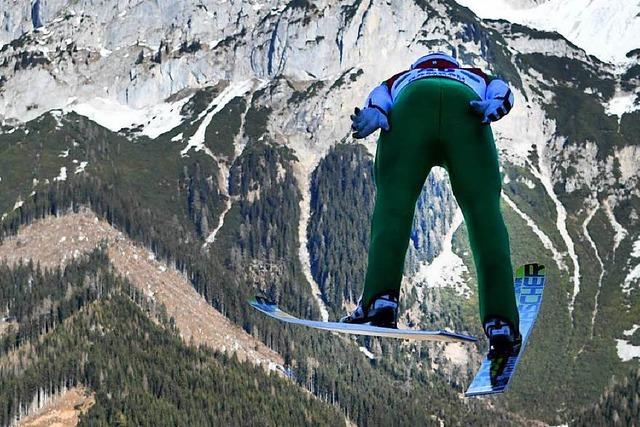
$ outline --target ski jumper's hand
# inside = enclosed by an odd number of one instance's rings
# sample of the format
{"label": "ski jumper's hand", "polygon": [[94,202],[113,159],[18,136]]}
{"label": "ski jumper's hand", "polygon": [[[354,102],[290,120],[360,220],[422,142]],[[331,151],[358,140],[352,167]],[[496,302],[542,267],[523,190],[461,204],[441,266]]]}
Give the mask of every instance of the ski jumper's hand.
{"label": "ski jumper's hand", "polygon": [[381,84],[372,90],[366,100],[364,109],[355,108],[354,113],[350,116],[352,121],[351,128],[353,132],[352,136],[357,139],[365,138],[380,128],[386,131],[390,130],[388,118],[388,114],[391,108],[393,102],[389,90],[385,84]]}
{"label": "ski jumper's hand", "polygon": [[378,109],[372,107],[361,109],[355,107],[354,114],[350,115],[352,122],[351,128],[353,132],[352,136],[357,139],[365,138],[375,131],[380,128],[386,131],[390,129],[386,115]]}
{"label": "ski jumper's hand", "polygon": [[496,121],[507,115],[513,106],[514,100],[513,93],[503,80],[493,79],[487,87],[484,99],[482,100],[471,101],[470,105],[474,112],[481,116],[483,124],[488,124]]}

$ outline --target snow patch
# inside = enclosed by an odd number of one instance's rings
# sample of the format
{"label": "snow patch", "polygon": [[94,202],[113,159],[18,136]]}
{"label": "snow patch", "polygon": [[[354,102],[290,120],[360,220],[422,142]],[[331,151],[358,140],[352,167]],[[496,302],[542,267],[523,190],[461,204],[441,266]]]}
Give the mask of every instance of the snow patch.
{"label": "snow patch", "polygon": [[24,203],[25,202],[20,199],[22,198],[18,198],[14,205],[13,210],[16,210],[23,206]]}
{"label": "snow patch", "polygon": [[632,257],[636,258],[640,258],[640,238],[634,242],[632,246],[632,251],[630,255]]}
{"label": "snow patch", "polygon": [[631,337],[640,327],[640,325],[634,324],[631,329],[623,331],[623,335]]}
{"label": "snow patch", "polygon": [[481,18],[504,19],[546,31],[557,32],[587,52],[607,62],[623,63],[630,61],[624,54],[640,46],[640,2],[625,0],[550,0],[518,7],[509,0],[455,0],[460,4],[469,8]]}
{"label": "snow patch", "polygon": [[624,282],[622,286],[622,290],[625,294],[630,295],[632,285],[640,280],[640,263],[633,268],[629,272],[625,278]]}
{"label": "snow patch", "polygon": [[375,355],[369,351],[366,347],[362,346],[360,346],[359,349],[365,356],[371,360],[373,360],[375,359]]}
{"label": "snow patch", "polygon": [[63,158],[64,158],[68,157],[69,153],[70,150],[68,149],[66,150],[61,151],[61,153],[57,156]]}
{"label": "snow patch", "polygon": [[[235,97],[243,96],[252,89],[253,84],[251,80],[236,82],[232,83],[221,92],[211,103],[207,110],[208,112],[194,134],[189,140],[187,145],[181,152],[181,156],[186,156],[188,152],[193,148],[196,152],[202,150],[213,158],[213,153],[205,146],[204,142],[206,129],[215,115],[219,112]],[[213,109],[209,111],[212,107]]]}
{"label": "snow patch", "polygon": [[[628,272],[623,284],[622,289],[625,294],[629,295],[632,285],[640,280],[640,264],[638,264]],[[632,250],[630,254],[630,258],[640,258],[640,237],[633,243]]]}
{"label": "snow patch", "polygon": [[613,210],[610,204],[608,199],[603,200],[603,205],[605,209],[605,212],[613,228],[615,233],[614,238],[614,242],[613,251],[615,252],[618,247],[620,243],[628,234],[627,230],[616,220]]}
{"label": "snow patch", "polygon": [[443,239],[442,249],[438,255],[429,263],[423,262],[418,268],[417,272],[412,279],[416,286],[426,286],[432,288],[450,287],[454,289],[457,294],[463,296],[469,296],[470,290],[465,280],[465,276],[468,271],[461,258],[452,251],[452,242],[453,236],[462,223],[463,218],[461,210],[457,208],[450,227]]}
{"label": "snow patch", "polygon": [[613,115],[618,116],[619,120],[621,119],[622,115],[626,113],[630,113],[640,108],[640,105],[636,105],[635,102],[637,94],[633,93],[625,93],[623,94],[617,94],[612,98],[604,105],[605,111],[608,115]]}
{"label": "snow patch", "polygon": [[141,134],[153,139],[183,123],[183,117],[179,112],[192,96],[188,96],[175,102],[169,103],[161,103],[138,109],[132,108],[113,99],[98,97],[82,102],[70,99],[70,103],[62,110],[66,113],[72,111],[86,117],[102,126],[107,128],[116,133],[125,128],[135,128],[142,127]]}
{"label": "snow patch", "polygon": [[[640,358],[640,346],[632,345],[628,340],[622,339],[616,339],[616,347],[618,355],[622,362],[626,362],[631,360],[635,358]],[[634,333],[638,326],[634,325],[635,326],[631,329],[622,333],[626,336],[630,336]]]}
{"label": "snow patch", "polygon": [[67,178],[67,168],[65,167],[61,167],[59,175],[56,177],[52,179],[55,181],[65,181]]}
{"label": "snow patch", "polygon": [[85,172],[85,169],[88,164],[88,162],[87,161],[84,161],[80,162],[79,166],[77,166],[74,173],[77,174],[79,174]]}
{"label": "snow patch", "polygon": [[520,177],[517,181],[522,183],[526,186],[531,189],[534,189],[535,187],[535,183],[529,179],[528,178]]}

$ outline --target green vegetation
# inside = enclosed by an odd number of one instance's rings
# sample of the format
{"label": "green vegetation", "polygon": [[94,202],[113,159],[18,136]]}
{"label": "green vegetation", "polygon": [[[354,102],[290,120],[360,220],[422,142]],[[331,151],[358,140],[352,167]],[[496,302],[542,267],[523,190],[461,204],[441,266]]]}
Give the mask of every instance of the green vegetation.
{"label": "green vegetation", "polygon": [[545,55],[540,53],[531,53],[529,54],[519,54],[515,56],[515,61],[519,68],[526,71],[533,69],[544,75],[546,79],[553,81],[560,87],[574,87],[582,92],[589,89],[595,89],[597,92],[596,96],[606,99],[612,97],[615,90],[615,81],[612,76],[591,64],[569,58],[549,55]]}
{"label": "green vegetation", "polygon": [[[345,417],[359,425],[419,425],[438,424],[521,425],[524,421],[507,412],[560,425],[596,398],[613,376],[625,375],[632,363],[622,363],[616,354],[614,338],[640,318],[640,290],[621,292],[631,242],[625,238],[616,252],[612,251],[614,230],[601,208],[587,227],[606,266],[591,339],[591,324],[601,267],[583,234],[584,202],[592,188],[564,194],[562,179],[577,173],[573,165],[553,173],[557,191],[568,212],[567,224],[581,263],[581,288],[571,317],[567,308],[573,288],[569,272],[560,268],[523,219],[504,204],[503,208],[510,232],[514,266],[535,260],[547,265],[548,284],[539,321],[509,394],[487,400],[461,400],[459,395],[475,365],[433,373],[430,366],[450,367],[434,345],[361,338],[357,340],[286,326],[255,313],[245,302],[256,293],[265,293],[296,315],[317,318],[319,314],[298,258],[301,192],[292,172],[297,159],[291,149],[271,143],[268,130],[274,107],[267,100],[270,87],[256,92],[250,101],[237,97],[215,116],[206,130],[205,141],[218,160],[193,150],[181,157],[182,144],[169,138],[189,138],[202,122],[198,120],[226,84],[196,92],[180,113],[191,120],[152,141],[134,129],[115,134],[77,115],[45,115],[10,134],[0,134],[0,213],[9,215],[0,223],[2,238],[33,220],[86,206],[185,274],[209,304],[282,355],[294,376],[286,381],[222,355],[182,344],[166,318],[154,326],[146,317],[160,318],[128,284],[111,273],[105,253],[98,251],[62,270],[48,272],[28,264],[12,268],[0,265],[0,304],[8,302],[20,325],[0,339],[0,366],[11,352],[24,352],[25,366],[0,373],[0,425],[10,418],[20,402],[29,402],[39,388],[54,392],[64,385],[83,384],[96,393],[97,403],[82,421],[87,424],[241,424],[339,424]],[[503,31],[524,32],[523,28],[502,22],[482,23],[467,9],[445,0],[445,12],[422,0],[416,0],[432,19],[453,20],[452,41],[474,41],[495,72],[522,90],[521,72],[535,71],[544,77],[539,89],[554,92],[554,102],[546,110],[568,147],[581,147],[587,140],[598,143],[598,159],[606,159],[617,148],[638,143],[640,113],[625,114],[620,122],[606,115],[601,103],[612,96],[616,81],[597,64],[538,54],[511,56]],[[370,216],[374,194],[371,159],[362,146],[339,145],[333,148],[314,171],[311,184],[311,217],[307,231],[312,273],[334,318],[343,311],[343,302],[358,298],[365,268]],[[463,226],[454,237],[454,248],[470,270],[471,299],[462,299],[450,289],[429,289],[419,309],[427,313],[419,327],[449,327],[482,336],[478,320],[473,265]],[[556,226],[554,203],[527,169],[508,165],[505,192],[534,221],[560,251],[567,250]],[[614,386],[619,399],[604,397],[598,407],[574,420],[579,425],[593,425],[614,419],[614,409],[622,425],[636,415],[628,387]],[[297,92],[283,86],[290,108],[351,84],[362,72],[349,70],[333,82],[315,80]],[[223,165],[231,167],[231,204],[215,242],[204,251],[201,244],[223,212],[227,199],[217,179]],[[312,1],[290,1],[291,14],[307,22],[315,11]],[[640,201],[632,198],[616,206],[617,218],[631,218]],[[345,24],[352,21],[362,1],[340,7]],[[244,30],[219,42],[221,48],[237,46],[247,36]],[[639,77],[635,66],[621,79],[627,91]],[[416,289],[403,296],[403,308],[418,304]],[[236,136],[248,143],[241,156],[234,160]],[[90,162],[85,173],[75,174],[75,160]],[[557,40],[558,35],[529,31],[530,37]],[[377,357],[370,361],[356,347],[365,344]],[[431,39],[429,47],[449,46],[450,40]],[[66,166],[67,181],[53,181]],[[530,179],[536,186],[530,189],[516,177]],[[477,54],[461,51],[463,61]],[[200,46],[182,45],[186,53]],[[335,40],[342,51],[341,33]],[[13,210],[18,199],[25,203]],[[288,84],[281,78],[272,84]]]}
{"label": "green vegetation", "polygon": [[265,92],[265,89],[254,93],[251,104],[245,115],[244,130],[245,135],[251,140],[257,141],[267,133],[267,123],[272,110],[269,106],[258,105],[258,101]]}
{"label": "green vegetation", "polygon": [[18,322],[18,328],[14,328],[8,333],[0,336],[0,357],[41,335],[54,329],[66,319],[73,315],[81,308],[104,295],[110,293],[114,286],[114,279],[107,268],[106,251],[96,250],[85,258],[68,266],[64,270],[44,271],[31,263],[13,268],[0,263],[0,307],[6,307],[11,316]]}
{"label": "green vegetation", "polygon": [[[240,131],[241,123],[241,118],[247,107],[246,101],[241,97],[236,97],[227,104],[224,109],[217,113],[212,119],[206,130],[205,137],[208,146],[215,155],[230,159],[234,158],[234,140]],[[257,120],[253,116],[252,120]]]}
{"label": "green vegetation", "polygon": [[[216,225],[215,221],[221,213],[223,209],[223,203],[226,199],[225,195],[221,194],[217,184],[217,175],[212,175],[206,176],[205,173],[199,162],[188,166],[184,166],[184,172],[183,179],[186,184],[187,200],[186,199],[189,217],[195,226],[197,230],[199,237],[206,238]],[[211,171],[215,174],[218,170]]]}
{"label": "green vegetation", "polygon": [[604,115],[604,107],[590,95],[570,88],[558,87],[556,91],[555,104],[549,107],[548,111],[551,118],[557,120],[558,133],[570,139],[569,143],[581,143],[585,141],[597,141],[599,146],[602,146],[603,150],[599,157],[603,158],[612,147],[622,146],[623,140],[617,132],[618,123],[616,117]]}
{"label": "green vegetation", "polygon": [[354,68],[350,68],[341,74],[339,78],[329,87],[329,91],[333,91],[346,85],[346,84],[355,82],[364,72],[363,70],[359,68],[354,70]]}
{"label": "green vegetation", "polygon": [[[293,176],[295,158],[288,148],[252,139],[231,169],[230,191],[234,201],[215,242],[206,253],[202,251],[198,215],[211,199],[190,211],[189,194],[208,192],[213,198],[218,190],[213,186],[209,189],[206,171],[216,166],[212,159],[192,151],[185,159],[179,155],[180,145],[166,140],[173,132],[154,141],[143,139],[131,142],[75,115],[62,120],[62,127],[56,130],[41,127],[15,140],[2,139],[1,148],[16,151],[12,158],[0,157],[1,162],[48,156],[56,162],[69,161],[74,158],[89,158],[90,163],[85,174],[69,174],[67,180],[38,186],[38,191],[1,223],[2,235],[13,234],[22,225],[51,214],[59,215],[84,205],[137,241],[153,250],[159,258],[175,266],[189,278],[198,292],[217,309],[284,356],[295,375],[294,382],[337,407],[342,414],[360,425],[396,425],[437,424],[437,418],[456,424],[469,421],[487,424],[489,420],[502,419],[506,425],[513,422],[511,415],[478,409],[477,403],[461,402],[458,396],[463,384],[428,372],[430,349],[425,345],[418,346],[420,357],[407,359],[402,343],[385,341],[375,344],[381,358],[370,362],[349,339],[286,326],[268,319],[252,310],[245,302],[256,293],[263,292],[277,299],[291,312],[308,317],[319,316],[298,260],[299,191]],[[126,408],[140,408],[130,400],[112,396],[112,404],[105,401],[116,381],[105,383],[101,393],[80,366],[62,357],[49,356],[49,364],[64,363],[73,367],[74,377],[97,393],[96,411],[104,405],[106,415],[94,415],[108,424],[121,412],[132,417]],[[170,409],[157,409],[138,388],[145,375],[135,374],[136,384],[127,382],[115,374],[133,398],[172,419],[175,407],[163,400],[158,402]],[[366,181],[357,180],[356,171],[369,169],[370,162],[361,146],[353,155],[346,149],[341,155],[351,163],[353,183],[345,182],[345,192],[356,183],[364,191]],[[87,296],[84,304],[56,303],[61,307],[96,307],[104,303],[92,304],[90,279],[75,292]],[[65,315],[55,322],[54,335],[76,317],[71,309],[64,308]],[[25,161],[24,170],[16,169],[16,180],[30,182],[33,173]],[[42,132],[60,140],[59,145],[39,145]],[[29,397],[42,378],[35,374],[23,393]],[[150,366],[149,354],[132,352],[126,358],[143,358]],[[70,148],[69,158],[57,158],[58,149]],[[157,370],[171,372],[159,359]],[[103,351],[110,355],[109,349],[96,347],[96,358]],[[333,179],[326,176],[323,186],[330,187]],[[73,339],[78,341],[85,332],[78,330]],[[192,131],[193,127],[184,125],[178,132]],[[62,383],[50,381],[52,391]],[[60,163],[54,164],[50,168],[57,174]],[[152,350],[155,359],[165,352]],[[56,348],[51,340],[42,345]],[[182,395],[182,389],[173,392],[177,398]],[[336,219],[348,222],[350,217],[343,216]],[[233,364],[223,357],[221,365]],[[212,403],[199,400],[195,401],[205,406]],[[253,380],[253,373],[244,373],[247,378]],[[126,340],[135,341],[135,336],[126,336]]]}
{"label": "green vegetation", "polygon": [[585,410],[573,419],[570,424],[572,426],[602,426],[606,425],[623,426],[636,426],[640,417],[640,370],[635,369],[621,380],[617,382],[606,390],[597,403],[590,408]]}
{"label": "green vegetation", "polygon": [[356,302],[362,291],[369,241],[370,221],[375,195],[373,180],[373,161],[364,146],[340,144],[331,149],[326,157],[322,160],[311,177],[311,215],[308,227],[308,248],[312,261],[311,268],[314,279],[320,286],[324,299],[341,314],[344,301]]}
{"label": "green vegetation", "polygon": [[640,135],[640,111],[635,111],[630,113],[626,113],[622,115],[620,123],[620,131],[625,141],[626,145],[640,145],[640,138],[637,136]]}
{"label": "green vegetation", "polygon": [[[82,260],[70,265],[63,271],[42,272],[30,266],[19,266],[14,272],[3,265],[0,274],[0,303],[15,307],[19,318],[37,317],[51,305],[51,317],[61,311],[71,314],[67,321],[46,325],[21,336],[21,341],[32,345],[20,347],[20,366],[13,362],[14,358],[0,358],[0,363],[6,368],[0,371],[0,425],[6,425],[17,413],[19,406],[29,404],[38,393],[52,394],[80,384],[95,393],[96,403],[81,419],[82,425],[333,425],[340,416],[336,409],[308,395],[289,381],[227,356],[206,349],[185,345],[165,317],[156,325],[133,300],[144,300],[138,295],[132,300],[125,292],[132,287],[111,273],[105,253],[98,251]],[[32,293],[50,291],[45,299]],[[29,304],[19,300],[24,297],[36,297]],[[67,288],[66,295],[60,292],[61,283]],[[77,302],[76,306],[69,306],[68,301]],[[33,292],[25,288],[28,283]]]}
{"label": "green vegetation", "polygon": [[288,101],[289,104],[300,104],[305,101],[313,98],[318,95],[318,92],[322,90],[326,87],[326,82],[322,80],[316,80],[308,86],[305,90],[301,91],[294,91]]}

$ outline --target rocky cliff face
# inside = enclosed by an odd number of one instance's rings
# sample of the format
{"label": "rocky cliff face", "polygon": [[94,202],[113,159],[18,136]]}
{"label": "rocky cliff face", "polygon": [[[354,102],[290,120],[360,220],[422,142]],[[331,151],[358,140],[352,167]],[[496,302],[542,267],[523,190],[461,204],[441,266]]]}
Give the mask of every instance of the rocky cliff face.
{"label": "rocky cliff face", "polygon": [[[8,223],[34,193],[61,181],[91,176],[109,182],[108,168],[119,162],[123,174],[138,174],[130,158],[101,147],[97,155],[90,142],[103,133],[137,149],[143,144],[158,172],[152,177],[163,180],[165,171],[180,170],[177,182],[148,197],[141,191],[139,204],[158,208],[179,199],[181,208],[169,209],[179,223],[182,208],[197,232],[184,239],[212,253],[219,253],[258,289],[286,299],[290,306],[306,314],[336,315],[358,297],[365,263],[368,221],[374,190],[369,172],[375,151],[374,137],[355,147],[350,137],[348,115],[379,81],[407,67],[418,56],[432,50],[454,51],[466,65],[478,66],[509,81],[517,98],[513,113],[493,126],[504,172],[504,210],[511,234],[514,264],[537,260],[548,265],[550,284],[537,336],[520,387],[516,383],[510,409],[525,411],[527,392],[542,397],[545,381],[560,378],[589,397],[640,357],[640,350],[624,332],[632,330],[640,305],[637,259],[630,255],[640,236],[639,218],[638,151],[640,67],[632,50],[624,64],[604,62],[557,34],[499,20],[482,20],[452,0],[427,1],[280,1],[182,2],[160,1],[39,1],[13,1],[0,17],[0,141],[13,148],[3,153],[16,164],[15,147],[42,143],[39,154],[56,147],[35,175],[25,160],[23,173],[0,172],[0,211]],[[444,171],[438,169],[429,177],[417,207],[407,264],[403,323],[477,330],[473,266],[462,223]],[[79,113],[107,129],[69,132]],[[37,128],[52,119],[57,142],[47,147]],[[569,398],[556,390],[561,412],[583,403],[584,397]],[[608,361],[595,378],[585,381],[585,369],[601,365],[598,360]],[[627,341],[632,355],[615,353],[616,339]],[[523,10],[551,2],[523,0],[516,5]],[[431,360],[447,357],[443,349],[429,348]],[[469,368],[477,361],[478,348],[465,355]],[[553,368],[543,369],[555,353],[562,352]],[[451,372],[446,363],[430,363],[433,368]],[[375,343],[376,353],[391,350]],[[169,168],[161,156],[173,156]],[[458,372],[455,381],[462,381],[466,374]],[[546,417],[543,408],[534,416]]]}

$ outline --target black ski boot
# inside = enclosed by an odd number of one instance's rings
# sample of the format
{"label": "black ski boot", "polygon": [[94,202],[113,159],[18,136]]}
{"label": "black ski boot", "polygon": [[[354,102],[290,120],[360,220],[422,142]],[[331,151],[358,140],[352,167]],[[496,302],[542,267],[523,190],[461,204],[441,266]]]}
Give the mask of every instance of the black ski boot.
{"label": "black ski boot", "polygon": [[360,297],[357,308],[350,314],[340,319],[341,323],[367,324],[373,326],[397,329],[398,305],[398,298],[389,294],[383,294],[373,299],[368,307],[363,307]]}
{"label": "black ski boot", "polygon": [[517,355],[519,353],[522,341],[522,337],[519,331],[514,329],[509,321],[499,318],[491,318],[485,322],[484,329],[490,343],[489,359],[491,359],[495,356],[506,356],[508,357]]}

